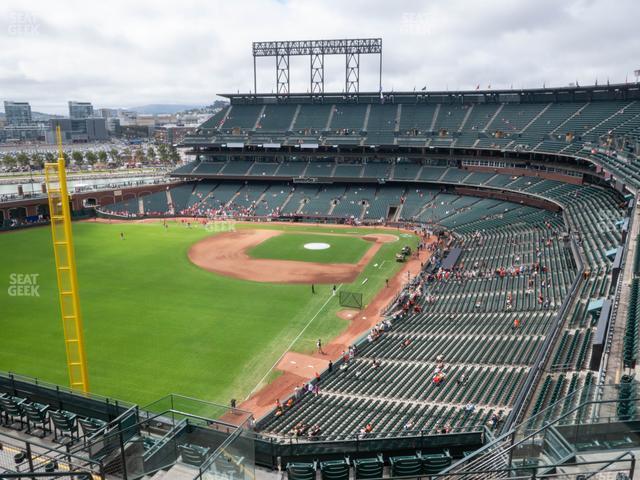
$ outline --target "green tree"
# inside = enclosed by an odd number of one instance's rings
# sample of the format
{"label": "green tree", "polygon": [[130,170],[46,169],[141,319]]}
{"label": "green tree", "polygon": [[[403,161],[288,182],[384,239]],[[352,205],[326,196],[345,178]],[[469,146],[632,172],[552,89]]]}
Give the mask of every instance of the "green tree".
{"label": "green tree", "polygon": [[17,162],[16,157],[12,154],[8,154],[4,156],[3,160],[3,164],[8,168],[15,168],[17,164]]}
{"label": "green tree", "polygon": [[166,144],[160,144],[158,147],[158,153],[160,161],[160,162],[164,164],[169,163],[169,159],[168,150]]}
{"label": "green tree", "polygon": [[109,156],[112,162],[118,166],[122,164],[122,160],[120,154],[117,149],[113,148],[109,150]]}
{"label": "green tree", "polygon": [[95,152],[91,151],[87,151],[85,155],[86,162],[91,166],[95,165],[95,162],[96,164],[98,158]]}
{"label": "green tree", "polygon": [[175,165],[179,163],[181,159],[180,155],[176,147],[172,145],[170,148],[170,159],[171,163]]}
{"label": "green tree", "polygon": [[56,161],[57,159],[53,152],[46,152],[45,155],[45,161],[48,163],[52,163]]}
{"label": "green tree", "polygon": [[42,154],[38,153],[34,153],[31,158],[31,164],[34,169],[43,169],[45,161]]}
{"label": "green tree", "polygon": [[98,153],[98,158],[101,164],[106,164],[108,159],[108,155],[106,151],[102,150],[101,149]]}
{"label": "green tree", "polygon": [[21,152],[17,154],[16,159],[18,165],[23,167],[29,165],[30,159],[29,155],[24,152]]}
{"label": "green tree", "polygon": [[154,162],[156,159],[156,153],[154,148],[152,147],[154,146],[150,146],[147,150],[147,158],[149,162]]}
{"label": "green tree", "polygon": [[82,165],[84,158],[84,157],[81,151],[73,151],[71,155],[75,165],[80,166]]}
{"label": "green tree", "polygon": [[134,153],[134,162],[143,164],[146,162],[146,158],[144,152],[142,148],[137,148]]}

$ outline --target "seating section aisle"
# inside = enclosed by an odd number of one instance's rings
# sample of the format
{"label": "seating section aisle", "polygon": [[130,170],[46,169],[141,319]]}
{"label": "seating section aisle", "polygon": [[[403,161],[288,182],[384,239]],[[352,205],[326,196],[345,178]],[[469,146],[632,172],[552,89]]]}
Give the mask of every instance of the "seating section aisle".
{"label": "seating section aisle", "polygon": [[[498,422],[508,414],[517,392],[528,374],[531,363],[574,284],[577,294],[568,311],[554,353],[551,372],[541,386],[532,407],[536,413],[548,408],[549,416],[563,413],[567,407],[557,400],[582,388],[594,379],[587,371],[595,317],[585,310],[589,301],[607,294],[610,283],[611,260],[604,253],[621,240],[618,226],[623,214],[616,192],[592,186],[578,186],[558,183],[544,192],[565,206],[567,220],[584,254],[590,274],[579,276],[574,257],[561,235],[568,229],[561,214],[489,199],[474,199],[432,191],[408,190],[404,195],[407,208],[450,207],[459,202],[461,208],[434,221],[447,226],[458,235],[463,251],[456,272],[450,275],[424,275],[424,284],[415,304],[407,311],[393,311],[389,323],[373,330],[358,346],[355,354],[344,357],[331,374],[321,379],[319,393],[301,399],[278,415],[271,414],[258,425],[266,434],[287,435],[299,424],[317,425],[326,437],[334,439],[356,435],[397,435],[408,430],[435,432],[443,429],[464,430]],[[588,205],[574,202],[576,195]],[[427,202],[420,207],[417,199]]]}

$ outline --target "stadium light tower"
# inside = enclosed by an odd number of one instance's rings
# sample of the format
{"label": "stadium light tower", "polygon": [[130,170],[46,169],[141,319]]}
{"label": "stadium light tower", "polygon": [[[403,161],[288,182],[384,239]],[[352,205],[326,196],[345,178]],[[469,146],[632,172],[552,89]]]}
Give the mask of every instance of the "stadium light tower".
{"label": "stadium light tower", "polygon": [[382,38],[361,38],[355,39],[281,41],[253,42],[254,94],[257,92],[256,57],[275,57],[276,62],[276,95],[288,95],[290,91],[290,74],[289,61],[291,56],[310,56],[310,93],[315,94],[324,94],[324,55],[345,55],[345,93],[359,93],[360,65],[360,55],[369,54],[376,54],[379,58],[379,91],[382,91]]}
{"label": "stadium light tower", "polygon": [[77,273],[71,221],[71,216],[66,179],[65,162],[62,146],[62,141],[60,125],[56,131],[58,146],[58,162],[45,163],[45,177],[49,206],[49,211],[57,278],[68,370],[71,388],[80,390],[85,393],[89,392],[89,385],[82,319],[80,308]]}

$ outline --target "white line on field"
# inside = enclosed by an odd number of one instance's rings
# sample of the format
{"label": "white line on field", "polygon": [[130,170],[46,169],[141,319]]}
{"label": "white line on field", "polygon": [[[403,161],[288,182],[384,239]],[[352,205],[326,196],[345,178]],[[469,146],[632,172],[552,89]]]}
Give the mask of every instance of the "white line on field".
{"label": "white line on field", "polygon": [[[305,326],[299,333],[278,359],[262,378],[254,388],[248,395],[245,399],[246,401],[254,393],[271,372],[278,364],[286,354],[292,347],[321,312],[335,295],[332,293],[329,297]],[[344,285],[341,284],[336,287],[336,293]]]}
{"label": "white line on field", "polygon": [[387,260],[383,260],[379,266],[378,267],[380,270],[384,264],[386,261]]}

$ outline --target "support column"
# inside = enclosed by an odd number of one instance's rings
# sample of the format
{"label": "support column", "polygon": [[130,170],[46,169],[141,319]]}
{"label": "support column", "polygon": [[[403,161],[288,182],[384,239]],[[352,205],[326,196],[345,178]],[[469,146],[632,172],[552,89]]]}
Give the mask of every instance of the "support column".
{"label": "support column", "polygon": [[310,56],[310,94],[324,94],[324,53],[322,52],[318,53],[312,52]]}
{"label": "support column", "polygon": [[345,76],[345,93],[359,93],[359,53],[346,53]]}

